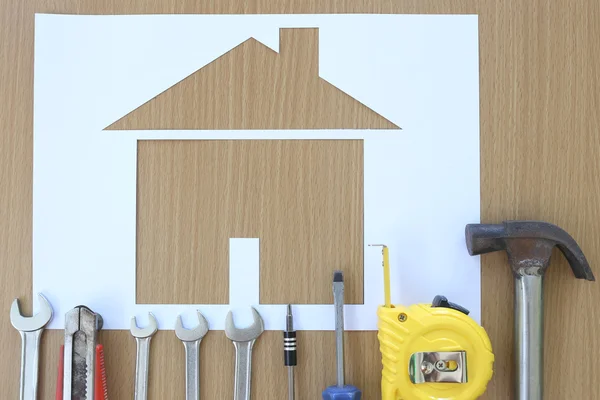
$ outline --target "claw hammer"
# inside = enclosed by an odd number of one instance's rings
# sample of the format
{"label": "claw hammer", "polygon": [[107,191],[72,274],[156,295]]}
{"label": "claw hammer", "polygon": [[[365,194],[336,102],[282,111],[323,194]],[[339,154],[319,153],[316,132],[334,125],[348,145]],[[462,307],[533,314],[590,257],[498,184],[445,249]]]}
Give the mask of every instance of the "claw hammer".
{"label": "claw hammer", "polygon": [[541,400],[543,396],[543,277],[549,265],[553,248],[558,247],[567,259],[576,278],[594,281],[594,276],[582,251],[574,239],[566,232],[558,226],[543,221],[506,221],[501,224],[468,224],[465,229],[466,243],[470,255],[478,255],[503,250],[507,252],[515,283],[514,315],[514,350],[516,389],[515,400]]}

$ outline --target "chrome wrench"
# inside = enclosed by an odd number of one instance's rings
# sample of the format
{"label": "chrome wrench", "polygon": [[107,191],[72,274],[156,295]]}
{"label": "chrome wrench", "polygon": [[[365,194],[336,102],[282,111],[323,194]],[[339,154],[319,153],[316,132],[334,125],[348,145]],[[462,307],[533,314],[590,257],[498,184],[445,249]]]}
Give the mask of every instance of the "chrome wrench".
{"label": "chrome wrench", "polygon": [[10,315],[11,324],[19,331],[22,340],[21,355],[20,388],[20,400],[37,400],[37,395],[40,339],[44,328],[52,319],[53,311],[49,303],[42,294],[38,294],[39,304],[40,308],[39,312],[31,317],[26,317],[21,314],[18,299],[14,300],[11,306]]}
{"label": "chrome wrench", "polygon": [[131,320],[130,331],[136,342],[136,359],[134,400],[146,400],[148,393],[150,346],[151,338],[156,332],[158,328],[157,322],[153,314],[148,313],[149,323],[145,328],[139,328],[137,325],[135,316]]}
{"label": "chrome wrench", "polygon": [[187,329],[183,327],[181,316],[178,316],[175,326],[175,334],[183,343],[185,350],[186,360],[186,364],[185,368],[186,372],[186,400],[199,400],[200,396],[199,370],[200,350],[200,344],[202,339],[210,329],[204,316],[198,310],[197,313],[199,323],[194,329]]}
{"label": "chrome wrench", "polygon": [[249,400],[251,393],[251,370],[252,348],[257,338],[261,335],[264,330],[264,326],[263,321],[256,309],[252,308],[253,318],[253,324],[246,328],[241,329],[236,327],[234,323],[231,311],[227,314],[225,326],[225,334],[233,343],[236,350],[235,373],[235,383],[234,400]]}

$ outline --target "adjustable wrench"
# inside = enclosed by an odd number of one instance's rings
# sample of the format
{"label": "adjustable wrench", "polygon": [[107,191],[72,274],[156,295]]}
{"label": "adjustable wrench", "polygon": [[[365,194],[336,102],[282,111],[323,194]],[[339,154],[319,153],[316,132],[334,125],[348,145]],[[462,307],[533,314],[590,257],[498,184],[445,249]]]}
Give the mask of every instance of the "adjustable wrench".
{"label": "adjustable wrench", "polygon": [[20,400],[33,400],[37,399],[38,373],[40,340],[44,327],[52,320],[53,311],[49,303],[42,294],[38,294],[39,304],[40,308],[39,312],[31,317],[26,317],[21,314],[18,299],[14,300],[11,306],[10,315],[11,324],[19,331],[22,340],[21,357],[20,386]]}
{"label": "adjustable wrench", "polygon": [[263,321],[256,309],[252,308],[253,318],[253,324],[246,328],[241,329],[236,327],[234,323],[231,311],[227,314],[225,326],[225,334],[233,343],[236,350],[235,375],[235,385],[234,400],[250,400],[251,390],[251,369],[252,349],[256,339],[261,335],[264,330],[264,326]]}
{"label": "adjustable wrench", "polygon": [[205,318],[198,310],[197,313],[199,323],[194,329],[185,329],[183,326],[181,316],[178,316],[175,327],[175,334],[183,343],[185,349],[186,361],[186,400],[199,400],[200,396],[199,373],[200,345],[202,339],[208,331],[209,327]]}
{"label": "adjustable wrench", "polygon": [[138,328],[135,316],[131,320],[130,331],[132,335],[136,340],[136,354],[135,385],[134,400],[146,400],[148,391],[148,380],[150,349],[150,342],[152,337],[156,332],[158,328],[156,320],[152,313],[148,313],[149,319],[149,323],[147,327],[143,328]]}

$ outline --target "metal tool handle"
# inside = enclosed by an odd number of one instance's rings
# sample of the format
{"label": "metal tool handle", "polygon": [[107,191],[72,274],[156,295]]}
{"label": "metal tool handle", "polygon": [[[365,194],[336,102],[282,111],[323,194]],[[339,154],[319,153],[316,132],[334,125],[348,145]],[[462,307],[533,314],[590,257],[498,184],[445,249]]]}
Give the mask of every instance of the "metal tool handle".
{"label": "metal tool handle", "polygon": [[20,331],[22,341],[21,356],[20,392],[20,400],[37,400],[38,373],[40,340],[43,329],[39,329],[40,330],[26,332]]}
{"label": "metal tool handle", "polygon": [[200,396],[199,377],[199,358],[200,360],[199,350],[201,339],[196,341],[183,341],[186,359],[186,400],[199,400]]}
{"label": "metal tool handle", "polygon": [[233,342],[236,350],[235,373],[235,377],[234,386],[235,384],[234,400],[250,400],[251,382],[251,370],[252,350],[255,340],[243,342]]}
{"label": "metal tool handle", "polygon": [[515,278],[515,322],[514,326],[515,344],[515,369],[517,386],[516,391],[516,400],[541,400],[543,396],[543,287],[542,276],[534,275],[522,275]]}
{"label": "metal tool handle", "polygon": [[138,338],[136,337],[137,350],[136,352],[135,387],[134,400],[147,400],[147,395],[149,376],[149,367],[150,347],[151,335],[150,337]]}

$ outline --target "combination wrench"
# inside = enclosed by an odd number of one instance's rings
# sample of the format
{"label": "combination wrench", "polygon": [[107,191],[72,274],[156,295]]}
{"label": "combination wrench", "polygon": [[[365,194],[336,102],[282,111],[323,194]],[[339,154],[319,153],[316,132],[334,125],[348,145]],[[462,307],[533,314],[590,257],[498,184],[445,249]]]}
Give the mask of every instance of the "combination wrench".
{"label": "combination wrench", "polygon": [[234,386],[235,384],[234,400],[250,400],[251,390],[251,380],[252,348],[257,338],[261,335],[264,330],[264,326],[263,321],[256,309],[252,308],[253,322],[251,326],[241,329],[236,327],[233,320],[232,312],[230,311],[226,317],[225,330],[226,336],[233,342],[236,352]]}
{"label": "combination wrench", "polygon": [[39,312],[31,317],[26,317],[21,314],[18,299],[14,300],[11,306],[10,315],[11,324],[19,331],[22,340],[21,355],[20,386],[20,400],[37,400],[37,395],[40,339],[45,326],[49,323],[52,318],[53,312],[52,308],[47,300],[42,294],[38,294],[39,304]]}
{"label": "combination wrench", "polygon": [[187,329],[183,327],[182,320],[180,314],[177,318],[175,326],[175,334],[182,342],[185,349],[186,363],[185,367],[186,375],[186,400],[199,400],[200,396],[199,368],[200,352],[200,344],[203,337],[205,336],[209,329],[208,323],[203,315],[197,310],[198,324],[194,329]]}
{"label": "combination wrench", "polygon": [[148,313],[149,323],[145,328],[139,328],[136,322],[136,318],[132,317],[131,322],[130,331],[136,342],[136,359],[134,400],[146,400],[148,395],[148,387],[150,348],[151,337],[155,334],[158,328],[157,322],[153,314]]}

